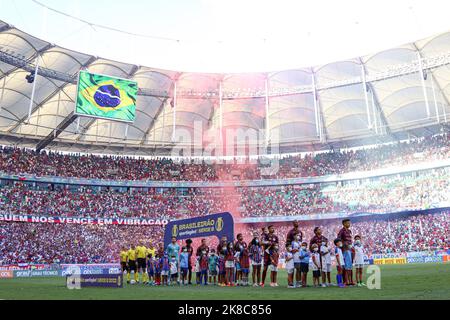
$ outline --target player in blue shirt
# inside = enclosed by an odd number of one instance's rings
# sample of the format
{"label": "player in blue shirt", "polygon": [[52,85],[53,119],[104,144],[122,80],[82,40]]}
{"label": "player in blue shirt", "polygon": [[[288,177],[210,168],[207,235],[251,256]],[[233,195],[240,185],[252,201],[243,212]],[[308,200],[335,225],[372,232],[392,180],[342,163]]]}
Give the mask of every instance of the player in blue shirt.
{"label": "player in blue shirt", "polygon": [[172,237],[171,239],[171,243],[167,246],[167,252],[169,256],[170,257],[176,256],[175,257],[178,262],[178,260],[180,251],[180,247],[178,243],[177,242],[176,237]]}
{"label": "player in blue shirt", "polygon": [[161,268],[162,284],[163,286],[167,286],[168,284],[168,277],[170,273],[170,261],[167,252],[164,252],[164,254],[162,258],[161,259]]}
{"label": "player in blue shirt", "polygon": [[162,261],[162,257],[161,257],[157,254],[155,258],[155,263],[154,267],[155,271],[155,285],[157,286],[161,285],[161,281]]}
{"label": "player in blue shirt", "polygon": [[209,283],[212,284],[216,285],[217,277],[217,270],[219,262],[219,258],[216,254],[214,249],[211,249],[211,253],[208,259],[209,273]]}
{"label": "player in blue shirt", "polygon": [[308,244],[305,242],[303,242],[299,253],[300,261],[300,267],[302,283],[302,287],[306,287],[307,285],[307,274],[309,270],[310,254],[308,250]]}
{"label": "player in blue shirt", "polygon": [[153,257],[151,253],[149,253],[147,257],[147,266],[148,280],[148,284],[151,285],[155,285],[155,269],[156,261],[154,257]]}
{"label": "player in blue shirt", "polygon": [[188,284],[186,283],[189,270],[189,261],[190,255],[187,248],[185,247],[183,247],[182,252],[181,251],[179,262],[180,260],[181,285],[182,284],[183,285]]}
{"label": "player in blue shirt", "polygon": [[201,271],[200,279],[200,283],[203,283],[203,285],[207,285],[207,281],[208,267],[209,258],[206,250],[203,250],[201,256],[199,257],[200,273]]}
{"label": "player in blue shirt", "polygon": [[[178,243],[177,242],[176,237],[172,237],[171,239],[171,243],[167,246],[167,252],[169,257],[175,257],[176,264],[177,268],[178,271],[179,267],[179,261],[180,247]],[[177,279],[177,280],[179,284],[179,279]]]}

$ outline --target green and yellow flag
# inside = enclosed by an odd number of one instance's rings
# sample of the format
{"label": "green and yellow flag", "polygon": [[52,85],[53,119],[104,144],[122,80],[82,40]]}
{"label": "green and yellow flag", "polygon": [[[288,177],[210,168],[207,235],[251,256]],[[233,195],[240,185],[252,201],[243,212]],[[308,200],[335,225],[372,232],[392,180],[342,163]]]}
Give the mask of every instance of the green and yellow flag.
{"label": "green and yellow flag", "polygon": [[93,74],[86,71],[79,71],[78,88],[75,112],[77,115],[97,117],[121,121],[131,122],[135,121],[136,102],[138,87],[136,82],[130,80],[111,77],[103,75]]}

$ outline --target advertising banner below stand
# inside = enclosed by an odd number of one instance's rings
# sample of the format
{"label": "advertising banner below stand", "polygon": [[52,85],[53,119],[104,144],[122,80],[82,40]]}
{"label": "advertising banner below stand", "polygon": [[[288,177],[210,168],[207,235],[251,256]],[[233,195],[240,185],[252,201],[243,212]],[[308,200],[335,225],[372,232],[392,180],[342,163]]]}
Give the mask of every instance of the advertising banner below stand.
{"label": "advertising banner below stand", "polygon": [[61,276],[66,276],[71,274],[75,272],[75,270],[82,275],[113,275],[121,273],[120,264],[62,264],[61,267]]}
{"label": "advertising banner below stand", "polygon": [[[92,287],[98,287],[119,288],[123,288],[123,275],[121,274],[99,275],[97,274],[90,275],[80,275],[80,284],[81,288]],[[68,286],[72,280],[73,282],[73,277],[67,275],[66,280]]]}
{"label": "advertising banner below stand", "polygon": [[14,278],[22,278],[41,277],[51,277],[60,276],[61,274],[61,270],[15,270],[14,272],[13,270]]}
{"label": "advertising banner below stand", "polygon": [[229,241],[234,239],[234,222],[233,217],[229,212],[214,214],[211,215],[187,219],[171,221],[166,225],[164,239],[165,248],[171,242],[171,238],[174,237],[178,240],[193,238],[197,238],[215,236],[220,239],[222,236],[226,236]]}

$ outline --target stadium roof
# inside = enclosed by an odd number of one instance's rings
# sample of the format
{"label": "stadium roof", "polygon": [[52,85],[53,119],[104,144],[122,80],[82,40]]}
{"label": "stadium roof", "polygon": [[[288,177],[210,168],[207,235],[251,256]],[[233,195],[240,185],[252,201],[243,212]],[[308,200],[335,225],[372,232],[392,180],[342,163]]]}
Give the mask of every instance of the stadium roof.
{"label": "stadium roof", "polygon": [[[200,150],[204,146],[199,137],[209,131],[245,129],[268,130],[269,134],[257,138],[273,144],[279,135],[281,152],[303,151],[390,141],[435,133],[445,128],[450,116],[450,32],[445,33],[370,55],[308,68],[267,73],[216,74],[169,71],[109,60],[66,49],[23,32],[0,20],[0,143],[72,151],[159,155],[170,153],[174,146],[185,144],[173,142],[173,129],[183,129],[194,138],[193,145]],[[136,122],[131,124],[73,116],[77,74],[81,68],[92,72],[137,80],[139,87]],[[37,55],[41,58],[32,109],[28,110],[33,86],[24,77],[34,71]]]}

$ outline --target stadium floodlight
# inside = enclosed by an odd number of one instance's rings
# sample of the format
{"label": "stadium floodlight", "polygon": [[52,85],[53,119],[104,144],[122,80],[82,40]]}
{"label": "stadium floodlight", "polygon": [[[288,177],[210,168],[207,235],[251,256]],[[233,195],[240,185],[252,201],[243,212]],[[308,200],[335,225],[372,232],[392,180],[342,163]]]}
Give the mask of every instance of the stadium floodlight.
{"label": "stadium floodlight", "polygon": [[27,74],[25,78],[29,84],[32,84],[34,82],[35,78],[34,74],[32,73],[28,74]]}

